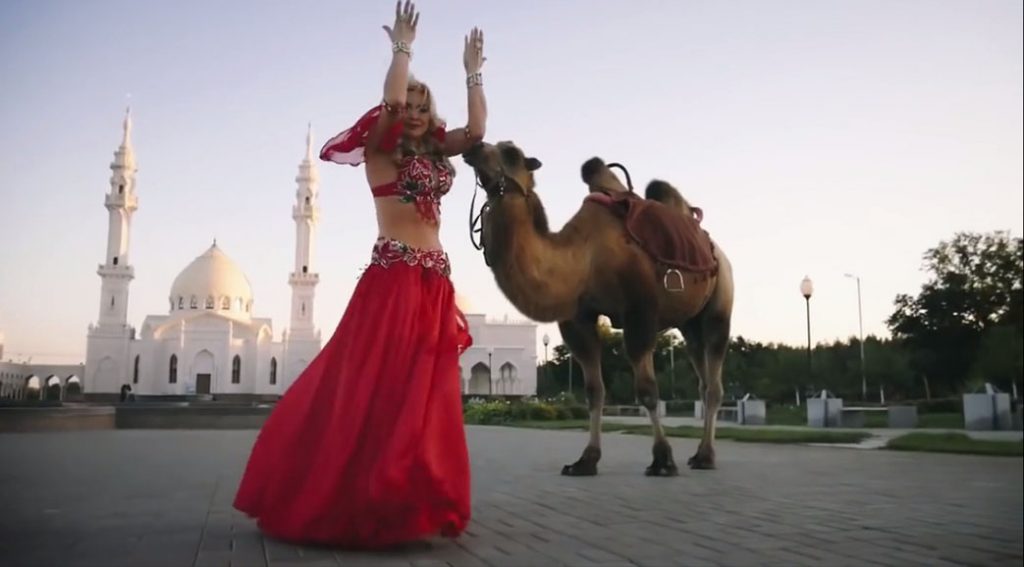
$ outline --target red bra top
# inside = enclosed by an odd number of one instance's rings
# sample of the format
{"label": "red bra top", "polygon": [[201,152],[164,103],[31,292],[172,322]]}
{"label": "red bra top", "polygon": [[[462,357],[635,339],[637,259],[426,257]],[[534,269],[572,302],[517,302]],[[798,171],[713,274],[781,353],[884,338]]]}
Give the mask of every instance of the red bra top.
{"label": "red bra top", "polygon": [[424,155],[408,156],[401,161],[397,180],[373,187],[370,190],[375,197],[398,196],[402,202],[413,203],[422,217],[436,223],[440,213],[440,198],[449,192],[453,181],[453,173],[447,165],[436,163]]}
{"label": "red bra top", "polygon": [[[426,219],[436,222],[438,218],[440,200],[451,188],[454,171],[444,164],[437,164],[424,155],[404,157],[400,163],[396,181],[370,188],[374,197],[391,196],[400,196],[403,202],[414,203],[419,213]],[[355,166],[365,161],[365,147],[370,131],[379,120],[384,108],[383,103],[370,109],[352,126],[328,140],[320,151],[320,159]],[[402,120],[396,120],[381,137],[377,149],[387,152],[394,151],[400,139],[403,125]],[[445,124],[441,123],[431,134],[443,144],[445,137]]]}

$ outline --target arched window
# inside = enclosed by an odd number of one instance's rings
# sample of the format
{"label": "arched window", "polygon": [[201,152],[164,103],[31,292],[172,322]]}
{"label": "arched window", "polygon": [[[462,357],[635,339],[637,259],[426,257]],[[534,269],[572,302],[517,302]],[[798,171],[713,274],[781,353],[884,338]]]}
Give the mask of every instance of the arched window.
{"label": "arched window", "polygon": [[192,294],[190,301],[190,309],[197,309],[198,307],[198,300],[196,296]]}
{"label": "arched window", "polygon": [[277,381],[277,363],[276,358],[272,358],[270,365],[270,374],[269,381],[270,385],[276,385]]}
{"label": "arched window", "polygon": [[177,304],[178,309],[184,309],[183,296],[179,296],[178,301],[178,306]]}
{"label": "arched window", "polygon": [[232,362],[232,373],[231,382],[234,384],[240,384],[240,373],[241,361],[239,355],[235,355]]}
{"label": "arched window", "polygon": [[169,384],[177,384],[177,355],[172,354],[170,358],[169,367]]}
{"label": "arched window", "polygon": [[224,310],[230,310],[231,308],[231,303],[230,298],[226,296],[222,298],[221,305],[221,309]]}

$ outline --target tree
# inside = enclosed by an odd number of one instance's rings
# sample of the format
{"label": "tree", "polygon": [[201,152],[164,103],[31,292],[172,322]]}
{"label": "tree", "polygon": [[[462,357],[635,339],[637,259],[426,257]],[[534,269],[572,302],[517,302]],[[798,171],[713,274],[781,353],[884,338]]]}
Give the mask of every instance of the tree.
{"label": "tree", "polygon": [[[896,309],[887,322],[894,337],[903,342],[910,354],[910,364],[914,371],[926,379],[934,391],[950,394],[962,391],[973,369],[978,369],[979,354],[983,338],[995,327],[1006,326],[1019,335],[1024,327],[1021,298],[1024,287],[1024,239],[1011,237],[1005,231],[983,234],[962,232],[924,253],[924,269],[932,274],[916,298],[902,293],[895,300]],[[986,358],[999,358],[1013,354],[990,348],[985,353]],[[990,360],[985,364],[1005,367],[1003,363]],[[1005,337],[989,340],[1006,342]]]}

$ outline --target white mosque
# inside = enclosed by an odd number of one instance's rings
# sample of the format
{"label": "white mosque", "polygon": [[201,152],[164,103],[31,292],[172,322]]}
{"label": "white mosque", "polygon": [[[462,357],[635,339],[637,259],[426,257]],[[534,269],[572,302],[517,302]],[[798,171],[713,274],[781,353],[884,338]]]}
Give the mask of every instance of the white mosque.
{"label": "white mosque", "polygon": [[[290,323],[276,342],[271,319],[255,316],[253,292],[246,274],[214,243],[187,265],[170,286],[167,314],[146,316],[139,333],[127,321],[129,286],[134,276],[129,250],[132,214],[138,209],[135,159],[131,143],[131,112],[124,118],[122,143],[115,153],[105,207],[109,214],[106,257],[96,270],[101,279],[98,322],[89,325],[84,373],[80,388],[88,398],[103,398],[118,394],[126,383],[136,395],[164,395],[273,396],[282,394],[321,349],[321,332],[313,326],[315,290],[320,278],[314,268],[313,252],[319,215],[318,182],[311,134],[307,134],[306,156],[300,162],[292,217],[296,224],[295,261],[289,280],[292,291]],[[457,299],[468,319],[475,344],[460,357],[462,390],[467,394],[535,395],[536,391],[536,323],[526,321],[488,320],[486,315],[475,313],[461,296]],[[22,369],[18,382],[32,371]]]}
{"label": "white mosque", "polygon": [[105,206],[109,213],[107,253],[97,272],[101,279],[98,323],[89,325],[83,390],[87,396],[117,393],[127,383],[137,395],[233,394],[264,395],[281,394],[321,349],[321,334],[313,325],[315,289],[319,279],[312,262],[318,216],[318,174],[313,161],[311,134],[307,134],[307,152],[298,169],[296,199],[291,213],[296,225],[295,263],[289,281],[292,291],[291,321],[281,340],[275,342],[272,321],[253,314],[254,299],[250,283],[242,270],[215,243],[196,258],[176,277],[169,290],[167,315],[147,315],[139,334],[127,321],[129,285],[135,274],[129,256],[131,219],[138,206],[135,177],[136,165],[131,142],[131,117],[125,115],[123,141],[115,153]]}

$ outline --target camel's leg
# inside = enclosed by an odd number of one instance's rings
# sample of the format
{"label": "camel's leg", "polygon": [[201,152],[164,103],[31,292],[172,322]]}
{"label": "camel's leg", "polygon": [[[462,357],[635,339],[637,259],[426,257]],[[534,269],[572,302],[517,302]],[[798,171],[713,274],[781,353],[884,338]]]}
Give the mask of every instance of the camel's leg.
{"label": "camel's leg", "polygon": [[[709,408],[707,391],[708,379],[707,351],[700,319],[695,319],[680,329],[684,337],[691,364],[698,378],[698,394],[703,406],[703,419],[706,433],[709,422],[714,429],[717,416],[717,406],[713,411]],[[705,459],[710,453],[711,463],[714,459],[713,450],[706,449],[704,439],[707,436],[703,435],[695,455],[689,458],[687,464],[692,468],[711,468],[704,466],[697,466],[699,459]]]}
{"label": "camel's leg", "polygon": [[626,316],[623,336],[627,355],[633,368],[636,393],[642,405],[647,409],[652,426],[654,441],[652,449],[653,461],[644,473],[649,476],[674,476],[678,474],[678,469],[674,461],[671,447],[666,436],[658,414],[659,393],[653,365],[653,352],[655,348],[658,330],[655,324],[655,316],[638,310]]}
{"label": "camel's leg", "polygon": [[605,390],[601,373],[601,344],[596,325],[598,317],[592,316],[558,323],[563,340],[582,367],[590,417],[589,431],[590,435],[589,441],[580,458],[574,463],[563,467],[562,474],[569,476],[589,476],[597,474],[597,464],[601,457],[601,423],[605,394]]}
{"label": "camel's leg", "polygon": [[695,454],[688,461],[688,465],[695,469],[715,469],[714,441],[717,422],[717,413],[720,408],[723,394],[722,369],[729,341],[730,327],[729,312],[718,308],[714,309],[708,308],[697,318],[691,321],[681,329],[693,367],[699,378],[701,394],[704,405],[704,427],[702,439]]}
{"label": "camel's leg", "polygon": [[705,376],[707,372],[706,365],[705,347],[700,329],[699,320],[691,320],[688,324],[678,329],[683,336],[688,355],[693,369],[698,379],[698,399],[702,402],[704,415],[707,415],[706,406],[706,385]]}
{"label": "camel's leg", "polygon": [[706,363],[705,386],[706,410],[703,435],[701,443],[690,467],[697,469],[715,469],[715,459],[714,444],[718,409],[720,408],[723,395],[722,370],[729,340],[729,320],[721,317],[715,316],[704,322],[703,331],[705,342],[705,357]]}

